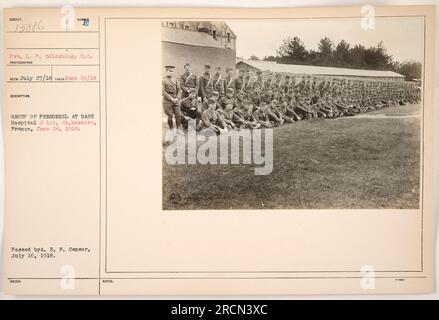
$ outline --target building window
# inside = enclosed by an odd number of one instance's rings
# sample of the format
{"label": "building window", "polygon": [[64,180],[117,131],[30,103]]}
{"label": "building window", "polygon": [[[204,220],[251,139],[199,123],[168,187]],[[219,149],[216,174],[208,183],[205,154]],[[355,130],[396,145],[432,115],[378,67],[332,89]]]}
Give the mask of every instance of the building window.
{"label": "building window", "polygon": [[213,39],[217,40],[216,30],[213,30],[212,33]]}
{"label": "building window", "polygon": [[230,42],[231,42],[230,32],[227,32],[227,41]]}

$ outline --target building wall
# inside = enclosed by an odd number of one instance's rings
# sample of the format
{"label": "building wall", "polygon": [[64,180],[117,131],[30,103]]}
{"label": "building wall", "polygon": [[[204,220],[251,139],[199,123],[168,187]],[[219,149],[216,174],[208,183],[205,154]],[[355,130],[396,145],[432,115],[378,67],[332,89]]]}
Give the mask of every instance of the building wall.
{"label": "building wall", "polygon": [[[170,30],[174,30],[178,29],[183,30],[190,32],[198,32],[209,35],[213,39],[219,43],[222,47],[234,50],[236,50],[236,36],[230,28],[225,22],[221,21],[162,21],[162,27]],[[185,43],[184,41],[179,43]]]}
{"label": "building wall", "polygon": [[184,72],[184,64],[187,63],[191,64],[193,72],[198,75],[204,74],[204,64],[210,64],[212,68],[212,73],[217,65],[221,66],[223,70],[223,74],[225,74],[225,68],[228,67],[235,68],[236,56],[236,51],[229,49],[196,46],[166,42],[162,41],[162,65],[176,65],[175,73],[176,77]]}

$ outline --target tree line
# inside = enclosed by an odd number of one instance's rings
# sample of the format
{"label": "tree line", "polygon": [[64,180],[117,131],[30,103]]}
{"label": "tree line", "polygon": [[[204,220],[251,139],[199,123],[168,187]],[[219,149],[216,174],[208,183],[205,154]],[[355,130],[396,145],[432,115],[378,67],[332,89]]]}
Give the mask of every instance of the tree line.
{"label": "tree line", "polygon": [[[327,37],[322,38],[319,42],[316,50],[308,50],[301,39],[295,36],[283,40],[281,45],[277,50],[275,56],[266,56],[261,60],[270,61],[274,61],[284,64],[312,65],[317,66],[336,67],[360,69],[379,70],[393,71],[405,75],[407,80],[420,79],[422,74],[422,66],[421,62],[415,61],[409,61],[399,62],[394,60],[389,54],[381,41],[376,46],[366,47],[360,44],[356,44],[352,46],[344,40],[336,44]],[[248,58],[251,60],[260,60],[257,56],[253,55]]]}

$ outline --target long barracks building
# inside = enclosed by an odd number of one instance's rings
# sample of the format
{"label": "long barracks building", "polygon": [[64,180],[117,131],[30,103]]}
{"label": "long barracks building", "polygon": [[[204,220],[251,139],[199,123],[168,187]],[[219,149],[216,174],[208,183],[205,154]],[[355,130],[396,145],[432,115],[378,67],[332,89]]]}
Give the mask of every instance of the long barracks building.
{"label": "long barracks building", "polygon": [[271,61],[247,60],[237,59],[236,68],[249,70],[253,73],[259,70],[265,72],[265,71],[286,74],[302,74],[323,77],[344,78],[348,79],[369,80],[391,80],[404,81],[405,77],[402,75],[392,71],[367,70],[361,69],[338,68],[334,67],[327,67],[304,65],[282,64]]}

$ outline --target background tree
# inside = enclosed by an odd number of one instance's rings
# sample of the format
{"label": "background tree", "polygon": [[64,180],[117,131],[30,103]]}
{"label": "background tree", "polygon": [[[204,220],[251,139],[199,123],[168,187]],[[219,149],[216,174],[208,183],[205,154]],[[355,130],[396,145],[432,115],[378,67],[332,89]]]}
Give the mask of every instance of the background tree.
{"label": "background tree", "polygon": [[[360,44],[356,44],[353,46],[344,40],[342,40],[335,46],[333,41],[327,37],[322,38],[317,45],[317,50],[307,50],[300,37],[294,36],[283,40],[278,50],[276,56],[265,56],[262,60],[269,61],[274,61],[286,64],[311,65],[376,70],[386,70],[393,71],[405,75],[407,80],[420,79],[422,76],[422,63],[415,61],[405,61],[402,63],[394,60],[392,56],[388,54],[383,42],[379,42],[376,46],[366,47]],[[250,60],[260,60],[255,55],[251,55]]]}
{"label": "background tree", "polygon": [[396,69],[395,71],[405,76],[406,76],[406,80],[411,81],[415,79],[421,79],[422,77],[422,63],[415,61],[405,61],[405,62],[397,64]]}
{"label": "background tree", "polygon": [[279,56],[279,62],[283,63],[292,64],[304,64],[307,62],[307,58],[308,52],[305,47],[303,42],[296,36],[292,38],[289,37],[283,41],[277,52]]}
{"label": "background tree", "polygon": [[352,68],[357,68],[362,69],[366,68],[367,65],[365,61],[366,52],[366,48],[360,44],[356,44],[354,47],[349,50],[349,57],[350,63],[349,67]]}
{"label": "background tree", "polygon": [[333,64],[333,42],[327,37],[323,37],[318,44],[318,59],[317,63],[320,65],[325,66],[332,66]]}
{"label": "background tree", "polygon": [[392,67],[393,60],[391,56],[388,55],[384,47],[382,41],[375,47],[371,47],[365,50],[364,61],[365,59],[366,68],[370,69],[379,70],[387,70]]}
{"label": "background tree", "polygon": [[350,54],[350,45],[345,40],[341,40],[337,45],[334,51],[333,56],[333,65],[337,66],[338,67],[347,67],[351,65],[352,64]]}
{"label": "background tree", "polygon": [[271,55],[270,56],[266,56],[262,59],[265,61],[278,61],[279,59],[278,57]]}

